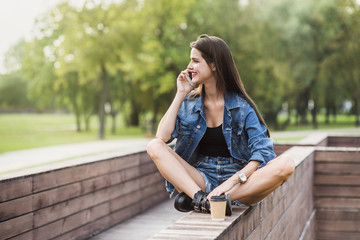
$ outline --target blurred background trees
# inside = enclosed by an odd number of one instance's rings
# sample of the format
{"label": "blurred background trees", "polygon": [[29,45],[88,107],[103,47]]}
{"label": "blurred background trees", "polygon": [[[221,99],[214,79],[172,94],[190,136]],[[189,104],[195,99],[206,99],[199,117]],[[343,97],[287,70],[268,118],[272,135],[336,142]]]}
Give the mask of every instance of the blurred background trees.
{"label": "blurred background trees", "polygon": [[[76,5],[64,2],[37,19],[35,26],[35,38],[27,42],[21,40],[10,49],[5,58],[6,74],[0,75],[0,110],[5,111],[21,111],[28,110],[45,111],[57,109],[65,109],[72,112],[76,118],[77,131],[88,130],[90,117],[96,115],[99,120],[99,139],[104,138],[106,114],[112,117],[112,130],[116,131],[116,117],[121,116],[128,126],[143,126],[154,131],[160,118],[171,102],[176,89],[176,76],[188,65],[190,52],[189,43],[202,34],[217,35],[225,40],[231,49],[242,79],[249,94],[254,99],[268,124],[274,129],[285,129],[291,115],[295,115],[298,124],[309,124],[307,116],[311,113],[311,123],[316,129],[318,122],[317,117],[319,113],[324,113],[328,122],[345,109],[356,116],[355,126],[360,126],[360,7],[356,0],[262,0],[148,0],[92,1],[88,0]],[[279,121],[279,114],[287,116],[287,121]]]}

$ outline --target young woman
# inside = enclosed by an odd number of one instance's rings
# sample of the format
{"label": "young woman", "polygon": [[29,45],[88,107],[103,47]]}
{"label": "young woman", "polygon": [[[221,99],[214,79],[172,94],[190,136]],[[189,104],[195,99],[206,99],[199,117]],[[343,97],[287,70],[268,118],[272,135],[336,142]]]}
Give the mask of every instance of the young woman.
{"label": "young woman", "polygon": [[[175,208],[181,211],[189,211],[210,212],[209,199],[213,196],[226,194],[228,200],[227,215],[231,215],[231,200],[233,204],[239,203],[250,205],[255,204],[264,198],[289,178],[294,170],[294,161],[284,154],[276,158],[273,149],[273,142],[270,138],[269,131],[264,121],[253,102],[246,92],[227,44],[221,39],[215,36],[201,35],[196,41],[191,43],[190,62],[186,70],[182,71],[177,79],[177,92],[169,108],[161,120],[155,138],[147,145],[147,152],[155,163],[159,171],[166,180],[166,188],[173,196],[174,188],[180,193],[175,200]],[[166,144],[177,138],[174,150]],[[192,75],[193,86],[186,80],[186,75]]]}

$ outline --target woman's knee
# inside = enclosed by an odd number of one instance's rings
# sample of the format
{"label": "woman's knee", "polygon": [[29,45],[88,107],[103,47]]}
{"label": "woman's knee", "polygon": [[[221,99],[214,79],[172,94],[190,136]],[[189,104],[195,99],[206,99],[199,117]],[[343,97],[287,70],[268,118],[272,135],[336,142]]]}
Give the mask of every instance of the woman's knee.
{"label": "woman's knee", "polygon": [[153,160],[155,156],[156,157],[162,147],[166,146],[165,142],[158,138],[154,138],[147,144],[147,148],[146,149],[149,156],[150,156]]}
{"label": "woman's knee", "polygon": [[272,163],[273,164],[276,164],[276,167],[274,166],[276,170],[275,169],[275,174],[281,178],[285,181],[291,176],[295,169],[295,165],[294,160],[290,157],[286,155],[281,155],[274,159]]}
{"label": "woman's knee", "polygon": [[293,159],[289,156],[287,155],[281,155],[278,157],[281,164],[280,163],[280,168],[282,177],[286,180],[292,175],[295,169],[295,163]]}

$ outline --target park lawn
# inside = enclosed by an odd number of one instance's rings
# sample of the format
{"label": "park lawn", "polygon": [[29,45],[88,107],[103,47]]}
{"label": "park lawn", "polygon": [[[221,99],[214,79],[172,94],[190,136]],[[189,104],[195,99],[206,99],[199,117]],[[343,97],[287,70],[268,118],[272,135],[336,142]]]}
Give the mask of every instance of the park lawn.
{"label": "park lawn", "polygon": [[[344,114],[342,115],[337,115],[336,120],[331,117],[330,118],[330,123],[328,124],[325,123],[325,115],[319,114],[317,117],[318,124],[318,128],[316,128],[320,130],[325,129],[336,129],[347,128],[351,128],[355,127],[355,123],[356,117],[353,115]],[[300,125],[296,124],[295,117],[291,117],[290,124],[286,129],[286,131],[296,131],[309,130],[313,130],[311,115],[310,114],[307,116],[308,124],[306,125]],[[279,122],[284,122],[286,119],[282,117],[279,117]]]}
{"label": "park lawn", "polygon": [[[95,116],[91,121],[91,130],[87,132],[76,132],[75,117],[71,114],[0,114],[0,153],[6,152],[46,146],[92,141],[98,140],[97,125],[97,120]],[[107,139],[115,139],[141,137],[145,136],[144,131],[140,128],[130,127],[118,128],[116,135],[110,135],[108,128],[105,137]],[[107,119],[107,125],[110,129],[110,119]]]}
{"label": "park lawn", "polygon": [[[98,121],[95,115],[91,120],[91,130],[88,132],[76,132],[75,119],[72,114],[0,114],[0,153],[25,149],[55,145],[75,143],[98,140],[97,126]],[[107,131],[105,137],[107,139],[115,139],[128,138],[145,137],[145,131],[139,127],[118,127],[116,135],[111,135],[109,130],[111,121],[107,118]],[[318,116],[319,124],[318,129],[354,128],[355,116],[347,115],[338,115],[336,121],[329,124],[324,124],[325,118],[322,114]],[[312,130],[311,119],[309,116],[309,124],[305,126],[297,126],[294,119],[291,119],[291,125],[285,130],[290,131]],[[300,138],[278,139],[274,140],[287,141],[297,141],[302,139]],[[120,121],[117,126],[123,126]],[[286,119],[278,119],[283,122]]]}

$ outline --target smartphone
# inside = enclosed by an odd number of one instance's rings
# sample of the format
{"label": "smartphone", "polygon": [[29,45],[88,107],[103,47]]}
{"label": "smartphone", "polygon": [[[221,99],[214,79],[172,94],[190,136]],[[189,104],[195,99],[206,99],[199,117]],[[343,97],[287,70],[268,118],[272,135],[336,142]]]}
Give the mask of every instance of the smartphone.
{"label": "smartphone", "polygon": [[192,73],[191,72],[187,73],[190,75],[187,75],[185,74],[187,80],[192,87],[194,85],[191,79],[192,79]]}

